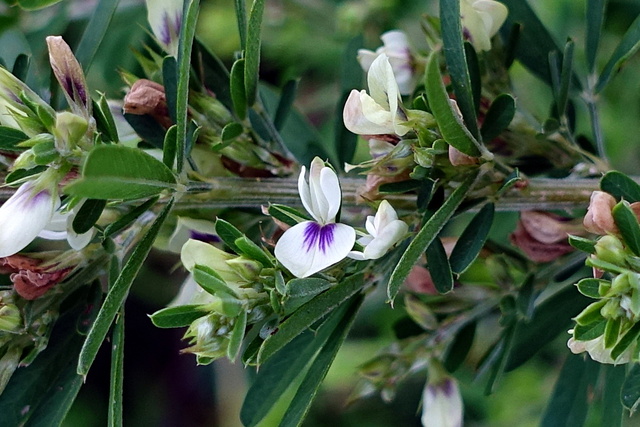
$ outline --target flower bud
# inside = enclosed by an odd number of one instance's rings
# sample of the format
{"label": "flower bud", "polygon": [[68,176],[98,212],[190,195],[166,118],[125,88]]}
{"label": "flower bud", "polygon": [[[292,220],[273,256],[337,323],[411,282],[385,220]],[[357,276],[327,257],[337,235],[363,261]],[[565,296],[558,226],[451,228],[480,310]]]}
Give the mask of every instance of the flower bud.
{"label": "flower bud", "polygon": [[63,155],[70,155],[73,150],[79,146],[85,149],[90,149],[90,143],[83,142],[83,137],[85,136],[89,126],[87,120],[80,116],[70,112],[61,112],[56,115],[56,122],[54,131],[55,141],[55,145],[58,151]]}
{"label": "flower bud", "polygon": [[616,203],[615,198],[606,192],[599,191],[595,191],[591,194],[590,201],[587,213],[584,218],[583,223],[585,229],[592,233],[601,235],[610,234],[616,234],[619,232],[612,215],[612,210]]}
{"label": "flower bud", "polygon": [[62,88],[65,96],[74,113],[79,114],[87,118],[91,117],[92,103],[88,91],[84,73],[81,67],[67,43],[59,36],[48,36],[46,40],[48,48],[51,67],[58,82]]}
{"label": "flower bud", "polygon": [[423,427],[461,427],[463,419],[463,404],[457,381],[446,373],[437,361],[437,367],[431,367],[436,362],[432,361],[429,366],[429,380],[426,385],[423,392],[422,401],[423,406],[421,419]]}
{"label": "flower bud", "polygon": [[605,235],[599,239],[595,246],[596,256],[603,261],[618,265],[625,265],[626,256],[622,242],[617,237],[610,235]]}
{"label": "flower bud", "polygon": [[0,331],[15,332],[22,328],[23,324],[21,314],[19,308],[14,304],[6,304],[0,306]]}

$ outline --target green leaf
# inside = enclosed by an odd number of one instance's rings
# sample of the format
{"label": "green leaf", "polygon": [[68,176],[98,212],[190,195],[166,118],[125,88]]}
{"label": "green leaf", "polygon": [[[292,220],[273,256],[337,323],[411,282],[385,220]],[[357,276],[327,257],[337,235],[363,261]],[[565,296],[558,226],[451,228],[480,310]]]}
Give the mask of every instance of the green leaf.
{"label": "green leaf", "polygon": [[175,163],[177,150],[177,125],[172,125],[167,131],[164,138],[163,147],[163,157],[162,161],[167,168],[172,169]]}
{"label": "green leaf", "polygon": [[26,81],[29,67],[30,63],[30,55],[24,53],[20,53],[16,58],[10,73],[22,81]]}
{"label": "green leaf", "polygon": [[280,426],[285,427],[296,427],[301,425],[318,391],[321,384],[329,370],[333,361],[352,326],[355,316],[362,301],[362,297],[354,297],[351,301],[345,304],[348,308],[337,327],[336,327],[322,347],[319,353],[312,362],[300,386],[297,390],[282,420]]}
{"label": "green leaf", "polygon": [[518,320],[518,328],[515,335],[515,339],[506,369],[510,371],[521,365],[532,357],[546,344],[553,340],[560,334],[565,334],[569,337],[566,332],[573,323],[572,318],[582,311],[592,300],[581,295],[574,286],[569,286],[549,297],[536,306],[533,317],[529,321]]}
{"label": "green leaf", "polygon": [[233,107],[230,95],[230,91],[229,72],[220,59],[197,39],[194,39],[193,56],[194,68],[202,73],[200,77],[206,88],[216,94],[216,98],[226,107],[231,110]]}
{"label": "green leaf", "polygon": [[616,319],[608,319],[606,322],[604,334],[604,340],[605,348],[610,348],[614,346],[618,340],[620,332],[621,324],[621,317]]}
{"label": "green leaf", "polygon": [[562,117],[566,112],[567,103],[572,74],[572,66],[574,46],[574,42],[570,40],[566,43],[561,69],[559,65],[558,51],[553,51],[549,53],[550,56],[549,61],[551,69],[552,85],[555,97],[555,102],[557,117]]}
{"label": "green leaf", "polygon": [[579,427],[583,426],[589,407],[589,395],[595,386],[598,376],[600,365],[590,359],[577,355],[569,355],[566,360],[556,384],[555,388],[542,419],[541,427]]}
{"label": "green leaf", "polygon": [[23,151],[25,148],[17,147],[17,143],[18,144],[29,139],[29,137],[23,132],[17,129],[6,126],[0,126],[0,149],[4,150],[13,151]]}
{"label": "green leaf", "polygon": [[320,278],[304,278],[302,279],[293,279],[286,283],[284,291],[286,298],[284,302],[284,309],[285,315],[291,314],[300,307],[305,304],[317,295],[333,286],[331,282]]}
{"label": "green leaf", "polygon": [[[463,39],[459,0],[440,0],[440,16],[443,46],[443,50],[457,102],[464,119],[464,123],[474,139],[479,137],[475,105],[473,97],[471,79],[467,65]],[[428,89],[427,94],[430,105],[434,108],[433,101]],[[474,155],[456,147],[465,154]],[[436,117],[439,127],[441,121]]]}
{"label": "green leaf", "polygon": [[241,421],[247,427],[255,426],[262,420],[309,363],[337,327],[348,305],[344,304],[332,312],[316,331],[306,330],[281,349],[276,356],[261,365],[255,380],[246,394],[240,414]]}
{"label": "green leaf", "polygon": [[245,67],[245,59],[242,58],[235,61],[232,66],[230,74],[230,90],[234,113],[235,113],[239,120],[244,120],[247,115],[247,100],[244,77]]}
{"label": "green leaf", "polygon": [[317,296],[300,308],[282,323],[280,325],[277,332],[266,339],[261,348],[258,357],[259,363],[264,363],[279,350],[307,329],[317,321],[340,305],[345,301],[360,291],[364,284],[364,278],[362,274],[356,274],[345,279],[340,283],[323,293]]}
{"label": "green leaf", "polygon": [[75,56],[87,75],[97,51],[106,33],[117,8],[119,0],[100,0],[92,15],[90,20],[85,28],[81,39],[75,52]]}
{"label": "green leaf", "polygon": [[244,234],[238,230],[238,229],[228,222],[218,217],[215,224],[215,229],[216,233],[225,244],[238,254],[242,253],[235,242],[239,238],[244,237]]}
{"label": "green leaf", "polygon": [[124,328],[124,307],[121,307],[117,318],[115,324],[111,342],[112,343],[111,364],[110,389],[108,416],[108,426],[112,427],[123,426],[123,404],[124,346],[125,329]]}
{"label": "green leaf", "polygon": [[453,289],[454,283],[453,276],[447,255],[440,239],[436,237],[427,248],[426,251],[427,265],[435,287],[438,292],[442,294],[449,292]]}
{"label": "green leaf", "polygon": [[44,8],[56,4],[62,0],[17,0],[17,4],[22,8],[26,10],[35,10]]}
{"label": "green leaf", "polygon": [[609,171],[600,180],[600,189],[612,195],[619,200],[624,199],[630,203],[640,201],[640,185],[623,173],[616,171]]}
{"label": "green leaf", "polygon": [[640,323],[637,323],[623,335],[616,344],[611,351],[611,359],[615,360],[626,350],[633,345],[637,345],[636,340],[640,335]]}
{"label": "green leaf", "polygon": [[638,16],[629,27],[616,49],[611,56],[601,73],[595,88],[596,93],[601,91],[609,81],[614,73],[620,70],[620,69],[629,58],[637,51],[640,46],[640,16]]}
{"label": "green leaf", "polygon": [[509,13],[505,22],[502,27],[503,36],[507,36],[509,32],[515,25],[520,24],[518,38],[514,53],[516,58],[524,65],[545,82],[551,86],[552,83],[548,58],[549,58],[549,52],[556,51],[561,52],[550,33],[545,27],[530,6],[526,0],[499,0],[508,7]]}
{"label": "green leaf", "polygon": [[296,94],[298,83],[298,81],[293,79],[287,81],[283,87],[278,105],[273,121],[274,125],[277,130],[281,130],[291,110]]}
{"label": "green leaf", "polygon": [[234,0],[235,12],[236,13],[237,25],[240,38],[241,45],[241,49],[246,50],[247,27],[246,6],[245,0]]}
{"label": "green leaf", "polygon": [[591,254],[595,254],[595,247],[596,241],[573,235],[568,235],[568,241],[571,246],[581,251]]}
{"label": "green leaf", "polygon": [[626,409],[628,409],[633,414],[640,404],[640,364],[634,364],[624,381],[621,392],[622,403]]}
{"label": "green leaf", "polygon": [[166,131],[155,119],[148,115],[137,115],[128,113],[124,113],[124,117],[129,124],[140,138],[154,147],[162,149]]}
{"label": "green leaf", "polygon": [[468,355],[474,340],[476,329],[476,321],[470,322],[460,329],[451,343],[447,348],[444,358],[444,366],[448,372],[454,373],[462,364]]}
{"label": "green leaf", "polygon": [[491,369],[487,383],[485,386],[485,394],[490,394],[494,392],[501,379],[504,374],[513,346],[517,328],[516,324],[512,323],[504,330],[501,337],[491,352],[488,362]]}
{"label": "green leaf", "polygon": [[100,94],[100,97],[98,101],[92,100],[93,110],[93,116],[96,121],[96,128],[102,135],[102,140],[104,141],[117,143],[119,142],[119,138],[113,115],[104,94]]}
{"label": "green leaf", "polygon": [[602,420],[602,425],[609,427],[622,427],[623,409],[621,400],[625,395],[621,393],[624,382],[625,384],[626,365],[613,366],[615,365],[604,365],[600,368],[604,370],[604,378],[603,385],[604,387],[602,401],[603,401]]}
{"label": "green leaf", "polygon": [[196,281],[204,290],[212,295],[216,295],[220,296],[221,293],[227,294],[235,298],[239,298],[237,292],[227,285],[223,278],[215,271],[208,267],[200,265],[195,265],[193,272],[194,278]]}
{"label": "green leaf", "polygon": [[494,99],[487,112],[481,129],[482,138],[486,141],[490,141],[501,134],[510,124],[515,114],[515,99],[509,94],[503,93]]}
{"label": "green leaf", "polygon": [[111,224],[104,228],[104,234],[105,238],[109,237],[117,233],[130,225],[145,212],[149,210],[158,201],[157,197],[153,197],[140,205],[133,208],[127,213]]}
{"label": "green leaf", "polygon": [[175,328],[188,326],[197,319],[207,314],[207,311],[203,311],[200,305],[182,305],[180,306],[168,307],[157,311],[150,316],[152,323],[159,328]]}
{"label": "green leaf", "polygon": [[462,202],[472,187],[478,173],[473,173],[468,176],[451,194],[440,207],[423,226],[411,242],[404,253],[393,271],[389,280],[387,291],[388,300],[392,302],[397,294],[413,266],[424,252],[454,213],[457,208]]}
{"label": "green leaf", "polygon": [[183,19],[180,32],[177,63],[178,66],[177,71],[178,79],[177,86],[176,119],[177,128],[176,145],[176,170],[179,175],[183,171],[184,161],[188,154],[187,149],[187,131],[189,122],[188,113],[188,105],[189,83],[191,68],[191,59],[192,49],[199,9],[199,0],[185,0]]}
{"label": "green leaf", "polygon": [[579,325],[577,324],[574,328],[574,333],[575,339],[582,341],[588,341],[597,338],[601,336],[605,333],[606,324],[606,320],[602,319],[602,320],[591,323],[587,325]]}
{"label": "green leaf", "polygon": [[438,56],[434,53],[430,58],[427,66],[426,77],[426,90],[431,108],[443,138],[451,145],[467,155],[476,157],[480,155],[479,143],[467,129],[461,118],[457,115],[452,106],[440,74]]}
{"label": "green leaf", "polygon": [[243,126],[239,123],[235,122],[231,122],[226,125],[222,130],[220,136],[222,141],[225,142],[232,141],[239,136],[244,132]]}
{"label": "green leaf", "polygon": [[106,200],[87,199],[82,205],[75,216],[72,223],[73,231],[79,234],[87,232],[94,226],[102,213],[106,205]]}
{"label": "green leaf", "polygon": [[264,267],[269,268],[274,267],[274,260],[259,246],[251,240],[245,236],[241,236],[235,240],[235,244],[238,249],[245,255],[249,258],[257,261],[261,263]]}
{"label": "green leaf", "polygon": [[110,289],[94,323],[87,336],[82,348],[78,362],[77,373],[85,377],[93,362],[102,343],[106,337],[110,327],[125,299],[134,280],[148,255],[161,227],[173,205],[173,198],[165,206],[133,251],[113,286]]}
{"label": "green leaf", "polygon": [[616,224],[620,231],[623,239],[628,248],[637,256],[640,256],[640,225],[638,224],[638,220],[634,212],[631,208],[629,202],[622,200],[611,210]]}
{"label": "green leaf", "polygon": [[493,203],[487,203],[481,209],[473,218],[458,239],[449,259],[452,271],[457,274],[463,273],[478,255],[483,246],[486,241],[493,222],[495,207]]}
{"label": "green leaf", "polygon": [[241,350],[242,342],[244,338],[247,325],[247,311],[243,310],[235,319],[235,323],[231,334],[229,338],[229,343],[227,349],[227,358],[231,361],[235,361],[236,358]]}
{"label": "green leaf", "polygon": [[311,218],[295,209],[284,205],[274,204],[270,204],[268,210],[269,215],[278,220],[290,226],[294,226],[303,221],[307,220],[311,220]]}
{"label": "green leaf", "polygon": [[64,193],[76,196],[97,199],[120,199],[124,200],[144,198],[157,195],[162,191],[174,187],[176,183],[174,175],[164,164],[150,155],[139,149],[116,145],[99,145],[94,147],[88,156],[84,165],[81,178],[64,187]]}
{"label": "green leaf", "polygon": [[48,168],[45,166],[37,166],[30,169],[17,169],[13,171],[6,175],[5,180],[5,184],[11,184],[24,178],[44,172]]}
{"label": "green leaf", "polygon": [[607,0],[588,0],[586,4],[586,34],[585,49],[588,70],[591,74],[594,70],[600,36],[605,16],[605,11]]}
{"label": "green leaf", "polygon": [[581,280],[577,283],[577,287],[581,294],[591,298],[600,298],[601,296],[599,290],[601,283],[608,283],[607,281],[599,279],[590,278],[586,278]]}
{"label": "green leaf", "polygon": [[256,101],[258,92],[259,67],[260,63],[261,33],[262,18],[264,9],[264,0],[254,0],[249,16],[247,31],[247,41],[246,39],[244,78],[246,97],[248,106],[253,106]]}
{"label": "green leaf", "polygon": [[381,194],[400,194],[408,192],[417,190],[421,188],[423,184],[421,181],[415,180],[406,180],[406,181],[387,183],[383,184],[378,187],[378,192]]}
{"label": "green leaf", "polygon": [[175,57],[171,56],[165,56],[162,62],[162,79],[168,112],[172,122],[177,122],[177,102],[178,80],[177,62]]}

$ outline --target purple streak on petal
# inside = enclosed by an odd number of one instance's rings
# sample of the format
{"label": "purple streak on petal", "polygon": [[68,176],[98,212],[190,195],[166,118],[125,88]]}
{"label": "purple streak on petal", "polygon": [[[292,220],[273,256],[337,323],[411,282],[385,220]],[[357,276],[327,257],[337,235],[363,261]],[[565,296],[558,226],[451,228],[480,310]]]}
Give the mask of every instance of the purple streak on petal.
{"label": "purple streak on petal", "polygon": [[304,232],[304,243],[306,251],[309,252],[313,247],[317,247],[325,254],[328,248],[334,240],[333,232],[336,224],[333,223],[322,226],[315,222],[310,222],[307,226]]}
{"label": "purple streak on petal", "polygon": [[81,104],[85,106],[87,105],[87,97],[85,89],[83,83],[80,81],[75,81],[70,75],[66,75],[61,83],[64,87],[64,89],[72,100],[77,101],[78,96]]}
{"label": "purple streak on petal", "polygon": [[191,230],[190,233],[190,238],[196,240],[202,241],[208,243],[218,243],[221,241],[219,237],[213,234],[197,232],[198,231]]}
{"label": "purple streak on petal", "polygon": [[448,397],[452,396],[454,394],[455,390],[453,381],[450,379],[446,379],[446,380],[438,385],[438,386],[444,394]]}
{"label": "purple streak on petal", "polygon": [[49,191],[47,190],[42,190],[36,194],[26,200],[24,206],[28,208],[34,205],[41,203],[44,198],[46,200],[51,199],[51,195]]}

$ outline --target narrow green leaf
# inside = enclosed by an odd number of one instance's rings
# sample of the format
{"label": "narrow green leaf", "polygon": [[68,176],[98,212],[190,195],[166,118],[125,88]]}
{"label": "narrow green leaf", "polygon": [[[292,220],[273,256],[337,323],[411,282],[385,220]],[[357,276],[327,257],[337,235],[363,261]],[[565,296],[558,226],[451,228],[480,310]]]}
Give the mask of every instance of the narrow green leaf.
{"label": "narrow green leaf", "polygon": [[135,207],[128,212],[113,223],[105,227],[104,234],[105,237],[109,237],[117,233],[127,227],[131,224],[145,212],[149,210],[158,201],[157,197],[153,197],[138,206]]}
{"label": "narrow green leaf", "polygon": [[243,340],[245,335],[245,331],[247,326],[247,313],[244,309],[235,319],[235,323],[231,334],[229,339],[229,343],[227,349],[227,357],[230,361],[234,361],[238,355],[241,349]]}
{"label": "narrow green leaf", "polygon": [[162,81],[164,89],[168,112],[172,122],[177,122],[177,105],[178,79],[179,81],[176,57],[171,56],[167,56],[163,59],[162,66]]}
{"label": "narrow green leaf", "polygon": [[577,283],[577,287],[581,294],[591,298],[600,298],[599,290],[601,283],[608,283],[607,281],[599,279],[590,278],[586,278],[581,280]]}
{"label": "narrow green leaf", "polygon": [[602,71],[595,88],[596,93],[601,91],[607,84],[615,72],[619,71],[626,61],[637,51],[640,46],[640,16],[638,16],[630,26]]}
{"label": "narrow green leaf", "polygon": [[225,125],[221,132],[221,140],[224,142],[232,141],[239,136],[244,132],[244,128],[241,124],[236,122],[232,122]]}
{"label": "narrow green leaf", "polygon": [[604,387],[602,401],[603,399],[602,421],[602,425],[608,427],[621,427],[623,419],[623,406],[621,400],[621,394],[623,385],[625,381],[626,369],[626,365],[621,365],[617,366],[611,365],[604,365],[600,368],[604,370],[604,379],[603,383]]}
{"label": "narrow green leaf", "polygon": [[[471,43],[465,40],[464,45],[464,52],[471,85],[471,91],[474,110],[476,113],[479,111],[482,93],[482,84],[481,79],[482,75],[477,54]],[[481,140],[482,135],[480,135]]]}
{"label": "narrow green leaf", "polygon": [[493,203],[486,203],[474,217],[465,229],[458,239],[449,259],[452,271],[458,275],[465,271],[478,255],[483,246],[486,241],[493,222],[495,207]]}
{"label": "narrow green leaf", "polygon": [[292,297],[296,297],[313,296],[331,287],[332,283],[324,279],[311,277],[312,278],[293,279],[286,283],[285,290],[285,295]]}
{"label": "narrow green leaf", "polygon": [[629,202],[622,200],[612,210],[614,220],[619,229],[623,239],[628,248],[637,256],[640,256],[640,225],[638,224],[638,220],[634,212],[631,208]]}
{"label": "narrow green leaf", "polygon": [[74,232],[81,234],[89,231],[96,223],[103,211],[106,205],[106,200],[87,199],[78,211],[73,220],[72,225]]}
{"label": "narrow green leaf", "polygon": [[295,209],[287,206],[276,204],[271,204],[268,209],[269,215],[270,215],[277,220],[282,222],[290,226],[294,226],[300,222],[307,220],[311,220],[311,218]]}
{"label": "narrow green leaf", "polygon": [[496,137],[509,126],[515,114],[515,99],[509,94],[503,93],[494,99],[489,108],[486,114],[481,130],[483,140],[490,141]]}
{"label": "narrow green leaf", "polygon": [[606,320],[602,319],[601,321],[597,321],[587,325],[575,325],[574,330],[575,339],[583,341],[588,341],[597,338],[601,336],[605,333],[606,324]]}
{"label": "narrow green leaf", "polygon": [[245,58],[237,59],[232,66],[230,74],[230,91],[233,104],[233,109],[238,119],[243,120],[247,117],[247,98],[246,94],[244,77],[245,69]]}
{"label": "narrow green leaf", "polygon": [[[465,53],[460,15],[460,7],[459,0],[440,0],[440,15],[443,46],[443,50],[457,102],[464,119],[464,123],[474,139],[480,137],[478,129],[475,104],[473,97],[471,79],[467,65],[467,59]],[[428,91],[427,93],[429,102],[432,107],[432,99]],[[472,155],[460,149],[461,148],[455,147],[467,154]]]}
{"label": "narrow green leaf", "polygon": [[125,336],[124,321],[124,307],[121,307],[116,320],[111,341],[112,346],[111,359],[110,392],[109,400],[108,419],[107,425],[111,427],[123,426],[123,398],[124,364],[124,340]]}
{"label": "narrow green leaf", "polygon": [[289,114],[295,98],[298,84],[298,81],[293,79],[287,81],[283,87],[277,109],[273,121],[274,125],[277,130],[281,130]]}
{"label": "narrow green leaf", "polygon": [[542,419],[541,427],[579,427],[583,426],[589,407],[589,395],[595,386],[598,376],[600,365],[590,359],[577,355],[569,355],[566,360],[556,384],[555,388]]}
{"label": "narrow green leaf", "polygon": [[383,184],[378,187],[378,192],[382,194],[400,194],[417,190],[422,187],[423,183],[417,180],[406,180],[406,181],[387,183]]}
{"label": "narrow green leaf", "polygon": [[241,232],[234,226],[228,222],[220,218],[216,219],[215,227],[216,233],[225,244],[238,254],[242,253],[235,243],[236,239],[240,238],[245,235]]}
{"label": "narrow green leaf", "polygon": [[272,358],[261,365],[254,382],[246,394],[240,414],[241,421],[247,427],[255,426],[262,420],[309,363],[337,327],[344,314],[348,304],[344,304],[328,315],[327,319],[315,331],[307,330],[295,338],[278,352],[276,357]]}
{"label": "narrow green leaf", "polygon": [[86,159],[81,178],[64,187],[64,193],[76,196],[97,199],[136,199],[154,196],[166,189],[173,188],[176,182],[174,175],[164,164],[150,155],[139,149],[116,145],[98,145],[93,148]]}
{"label": "narrow green leaf", "polygon": [[610,348],[614,346],[618,340],[620,332],[621,324],[621,317],[616,319],[608,319],[606,322],[604,334],[604,340],[605,348]]}
{"label": "narrow green leaf", "polygon": [[352,325],[359,307],[362,301],[362,297],[355,297],[347,303],[348,310],[343,317],[311,364],[300,386],[296,392],[280,424],[281,427],[296,427],[301,425],[318,391],[320,386],[333,362]]}
{"label": "narrow green leaf", "polygon": [[12,67],[11,72],[15,77],[22,81],[26,81],[29,67],[30,63],[30,56],[24,53],[20,53],[16,58]]}
{"label": "narrow green leaf", "polygon": [[454,281],[453,276],[447,255],[440,239],[436,237],[427,248],[426,251],[427,265],[437,291],[442,294],[449,292],[453,289]]}
{"label": "narrow green leaf", "polygon": [[432,54],[427,65],[426,78],[426,90],[432,112],[435,118],[443,138],[451,145],[467,155],[476,157],[480,155],[479,143],[468,130],[462,120],[454,110],[451,104],[450,99],[446,91],[439,68],[439,63],[437,54]]}
{"label": "narrow green leaf", "polygon": [[48,168],[45,166],[37,166],[30,169],[17,169],[13,171],[6,175],[5,179],[5,183],[9,185],[24,178],[44,172]]}
{"label": "narrow green leaf", "polygon": [[607,0],[588,0],[585,5],[586,9],[586,36],[585,49],[588,70],[591,74],[594,70],[598,47],[602,28],[604,20]]}
{"label": "narrow green leaf", "polygon": [[247,26],[246,5],[245,0],[234,0],[235,11],[236,15],[238,31],[240,38],[241,46],[241,50],[246,50]]}
{"label": "narrow green leaf", "polygon": [[600,180],[600,189],[612,195],[618,200],[622,198],[631,203],[640,201],[640,185],[623,173],[616,171],[609,171]]}
{"label": "narrow green leaf", "polygon": [[611,359],[615,360],[626,350],[633,345],[637,345],[636,341],[640,334],[640,323],[637,323],[623,335],[616,344],[611,351]]}
{"label": "narrow green leaf", "polygon": [[35,10],[44,8],[60,2],[62,0],[17,0],[17,4],[22,8],[26,10]]}
{"label": "narrow green leaf", "polygon": [[572,76],[572,66],[574,46],[574,42],[570,40],[566,43],[561,68],[559,64],[559,56],[557,51],[550,52],[550,57],[549,61],[551,69],[553,91],[554,91],[557,116],[558,118],[564,116],[566,111],[569,89]]}
{"label": "narrow green leaf", "polygon": [[113,286],[109,290],[104,302],[92,327],[88,334],[81,351],[77,367],[78,374],[86,376],[102,343],[106,337],[110,327],[116,315],[123,303],[136,276],[148,254],[162,225],[173,205],[173,198],[166,205],[133,251]]}
{"label": "narrow green leaf", "polygon": [[447,371],[453,373],[460,367],[468,355],[474,340],[476,329],[476,321],[470,322],[459,330],[454,339],[448,347],[444,356],[444,365]]}
{"label": "narrow green leaf", "polygon": [[262,19],[264,8],[264,0],[254,0],[249,16],[247,31],[247,36],[245,54],[245,70],[244,78],[246,97],[248,106],[253,106],[256,101],[258,92],[259,67],[260,61],[261,37],[261,31]]}
{"label": "narrow green leaf", "polygon": [[317,321],[340,305],[345,301],[357,293],[364,285],[364,278],[362,274],[358,274],[349,277],[330,289],[314,298],[294,313],[280,325],[277,332],[265,340],[260,350],[258,357],[259,364],[265,362],[279,350]]}
{"label": "narrow green leaf", "polygon": [[117,8],[119,0],[100,0],[92,15],[90,20],[85,28],[81,39],[75,52],[75,56],[86,74],[90,68],[97,51],[106,33]]}
{"label": "narrow green leaf", "polygon": [[194,67],[202,73],[200,77],[206,88],[216,94],[216,98],[226,107],[230,110],[233,108],[230,95],[229,72],[220,59],[197,39],[194,39],[193,55]]}
{"label": "narrow green leaf", "polygon": [[154,119],[148,115],[140,115],[125,113],[124,116],[127,122],[134,130],[139,137],[154,147],[162,149],[166,130]]}
{"label": "narrow green leaf", "polygon": [[637,409],[640,404],[640,364],[634,364],[624,381],[621,392],[622,403],[626,409],[628,409],[633,414]]}
{"label": "narrow green leaf", "polygon": [[185,11],[181,27],[179,40],[177,64],[178,66],[177,70],[178,80],[177,86],[176,119],[177,128],[176,145],[176,170],[179,175],[184,167],[184,161],[188,154],[186,145],[188,124],[189,124],[188,111],[189,80],[191,72],[191,57],[192,49],[199,9],[199,0],[186,0],[184,8]]}
{"label": "narrow green leaf", "polygon": [[164,138],[163,149],[163,157],[162,161],[167,168],[172,169],[175,163],[177,150],[177,125],[172,125],[167,131]]}
{"label": "narrow green leaf", "polygon": [[568,241],[571,246],[577,249],[590,254],[595,254],[595,247],[596,241],[573,235],[568,235]]}
{"label": "narrow green leaf", "polygon": [[274,267],[274,260],[259,246],[251,240],[245,236],[241,236],[234,241],[236,247],[240,250],[242,254],[246,255],[248,258],[253,259],[261,263],[264,267],[269,268]]}
{"label": "narrow green leaf", "polygon": [[212,295],[216,295],[220,296],[221,293],[227,294],[235,298],[239,298],[237,292],[227,285],[223,278],[215,271],[208,267],[200,265],[196,265],[193,271],[194,278],[199,285],[206,291]]}
{"label": "narrow green leaf", "polygon": [[157,328],[175,328],[188,326],[197,319],[207,314],[207,312],[202,310],[200,305],[182,305],[180,306],[168,307],[157,311],[150,316],[151,321]]}
{"label": "narrow green leaf", "polygon": [[388,300],[392,302],[397,294],[413,266],[422,254],[435,238],[462,202],[472,187],[478,173],[473,173],[466,178],[451,194],[442,205],[424,225],[408,246],[392,273],[388,283],[387,294]]}
{"label": "narrow green leaf", "polygon": [[523,317],[526,320],[530,320],[533,314],[534,310],[535,297],[537,296],[537,292],[535,292],[535,274],[529,274],[520,287],[516,300],[516,309],[519,315]]}
{"label": "narrow green leaf", "polygon": [[506,370],[507,364],[512,350],[517,329],[517,325],[512,322],[504,331],[493,352],[491,364],[491,371],[486,385],[485,386],[485,394],[490,394],[494,392]]}
{"label": "narrow green leaf", "polygon": [[104,141],[117,143],[119,142],[119,138],[113,115],[104,94],[100,94],[100,97],[98,101],[92,99],[93,111],[93,116],[96,121],[96,128],[102,135],[102,140]]}
{"label": "narrow green leaf", "polygon": [[23,132],[18,129],[13,128],[6,126],[0,126],[0,149],[4,150],[15,151],[23,151],[24,148],[17,147],[17,143],[18,144],[29,139],[29,137]]}

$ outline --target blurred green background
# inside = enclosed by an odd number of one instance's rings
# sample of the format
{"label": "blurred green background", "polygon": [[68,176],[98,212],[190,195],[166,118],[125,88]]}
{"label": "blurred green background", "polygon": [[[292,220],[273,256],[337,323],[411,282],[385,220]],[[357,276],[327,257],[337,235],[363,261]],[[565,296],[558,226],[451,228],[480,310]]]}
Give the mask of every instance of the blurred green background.
{"label": "blurred green background", "polygon": [[[177,256],[156,251],[135,284],[126,307],[125,388],[125,426],[239,426],[238,414],[247,384],[246,374],[239,365],[223,361],[196,368],[194,356],[182,354],[181,331],[156,329],[146,316],[172,300],[185,274],[174,270]],[[421,14],[438,12],[435,0],[268,0],[264,17],[261,74],[264,80],[278,87],[291,78],[300,78],[299,95],[296,104],[327,139],[332,138],[333,119],[339,95],[337,80],[343,51],[351,38],[364,34],[364,46],[374,49],[380,45],[379,34],[396,27],[407,32],[417,51],[427,52],[419,21]],[[305,426],[419,426],[419,404],[426,373],[419,374],[399,385],[396,399],[388,405],[376,397],[345,407],[344,403],[357,380],[357,366],[372,357],[393,339],[393,325],[400,315],[385,304],[382,295],[373,295],[362,311],[349,340],[339,354]],[[483,396],[483,384],[473,382],[473,362],[459,374],[465,405],[465,426],[537,426],[567,350],[563,335],[521,368],[506,375],[495,395]],[[72,47],[79,38],[96,1],[66,1],[42,11],[23,13],[4,4],[0,6],[0,57],[10,65],[20,51],[33,54],[29,82],[33,87],[47,88],[50,79],[44,41],[45,35],[62,34]],[[640,114],[639,57],[633,58],[602,94],[601,111],[607,151],[613,168],[637,175],[640,146],[637,125]],[[146,28],[146,12],[142,1],[123,0],[87,78],[91,88],[118,99],[124,95],[120,69],[143,75],[131,51],[152,43]],[[576,41],[576,71],[584,78],[584,0],[529,0],[560,45],[568,36]],[[105,426],[107,417],[109,354],[105,345],[64,425],[68,427]],[[202,0],[198,34],[205,44],[230,65],[239,46],[232,0]],[[529,110],[539,121],[546,119],[551,101],[550,89],[517,64],[511,69],[518,106]],[[598,62],[602,66],[630,23],[640,12],[640,0],[611,0]],[[576,96],[578,131],[591,137],[586,112]],[[596,407],[587,425],[602,425]],[[514,224],[514,215],[506,214],[501,224]],[[627,426],[640,425],[636,419],[628,419]],[[475,340],[483,340],[482,330]],[[269,419],[263,426],[274,425]],[[472,352],[470,359],[480,357]]]}

